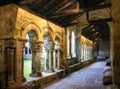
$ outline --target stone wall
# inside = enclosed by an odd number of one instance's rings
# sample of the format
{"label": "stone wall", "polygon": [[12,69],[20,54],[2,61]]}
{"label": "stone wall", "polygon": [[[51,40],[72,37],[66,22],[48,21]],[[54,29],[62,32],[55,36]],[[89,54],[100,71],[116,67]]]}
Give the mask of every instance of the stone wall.
{"label": "stone wall", "polygon": [[113,45],[112,51],[113,65],[113,72],[114,80],[113,80],[115,84],[119,84],[120,86],[120,7],[119,3],[120,5],[120,0],[112,0],[112,10],[113,24],[113,30],[111,31],[111,35],[113,40],[112,41],[112,47]]}
{"label": "stone wall", "polygon": [[16,15],[17,11],[17,7],[15,5],[11,4],[12,5],[6,5],[2,7],[0,7],[0,89],[6,88],[6,78],[7,80],[6,76],[7,70],[6,72],[7,64],[7,60],[9,60],[9,57],[8,59],[4,58],[8,55],[5,55],[5,39],[8,39],[13,37],[14,36],[13,33],[15,29],[14,26],[15,28]]}
{"label": "stone wall", "polygon": [[13,37],[13,33],[15,29],[15,23],[16,19],[17,7],[13,4],[9,4],[11,5],[5,5],[7,6],[0,7],[0,37],[2,38],[9,37]]}
{"label": "stone wall", "polygon": [[98,56],[104,59],[110,57],[110,42],[108,41],[102,41],[98,43],[99,48],[98,51]]}

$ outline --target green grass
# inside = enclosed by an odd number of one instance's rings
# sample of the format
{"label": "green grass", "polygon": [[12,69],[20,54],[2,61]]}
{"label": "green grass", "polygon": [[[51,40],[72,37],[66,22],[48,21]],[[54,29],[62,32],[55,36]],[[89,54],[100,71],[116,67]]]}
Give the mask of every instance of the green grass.
{"label": "green grass", "polygon": [[25,77],[29,77],[29,76],[31,72],[31,61],[33,60],[29,59],[25,59],[24,62],[24,75]]}

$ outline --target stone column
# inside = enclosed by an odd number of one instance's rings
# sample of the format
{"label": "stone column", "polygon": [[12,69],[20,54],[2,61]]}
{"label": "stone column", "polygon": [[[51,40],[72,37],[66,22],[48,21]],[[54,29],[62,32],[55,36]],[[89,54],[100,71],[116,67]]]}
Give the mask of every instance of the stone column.
{"label": "stone column", "polygon": [[53,49],[50,49],[49,52],[49,70],[47,71],[52,72],[54,71],[53,64]]}
{"label": "stone column", "polygon": [[56,69],[56,50],[53,50],[53,68]]}
{"label": "stone column", "polygon": [[81,62],[80,58],[81,60],[80,56],[81,58],[81,54],[80,43],[80,38],[79,37],[75,38],[77,39],[76,44],[76,55],[78,59],[79,64]]}
{"label": "stone column", "polygon": [[[65,61],[66,62],[68,62],[67,56],[67,52],[64,48],[63,50],[63,46],[64,45],[60,44],[59,53],[59,60],[60,58],[59,63],[59,67],[61,70],[64,64],[66,65]],[[64,53],[64,51],[65,51],[65,52]],[[66,55],[65,56],[65,54],[66,54]]]}
{"label": "stone column", "polygon": [[19,39],[19,41],[17,47],[16,58],[17,60],[16,65],[17,69],[16,67],[17,75],[17,81],[22,81],[20,80],[25,81],[26,81],[25,77],[24,76],[24,57],[23,52],[24,54],[25,43],[28,41],[25,39]]}
{"label": "stone column", "polygon": [[49,64],[48,72],[53,72],[54,71],[53,64],[53,59],[54,61],[53,57],[54,59],[53,55],[54,49],[54,45],[51,41],[47,46],[48,46],[47,49],[49,54],[48,55],[48,64],[49,62],[48,66]]}
{"label": "stone column", "polygon": [[37,72],[36,76],[42,76],[41,69],[41,58],[42,54],[41,56],[42,48],[42,44],[43,46],[42,42],[37,42],[36,45],[37,45],[36,58],[36,65],[37,63],[36,68],[36,74]]}
{"label": "stone column", "polygon": [[48,69],[50,72],[51,68],[51,50],[50,49],[48,53],[50,54],[48,54],[49,56],[48,55],[49,59],[48,57],[49,63],[48,61],[49,65],[49,69]]}
{"label": "stone column", "polygon": [[32,74],[35,74],[36,72],[36,52],[34,51],[32,51]]}
{"label": "stone column", "polygon": [[60,50],[58,48],[57,53],[57,69],[60,69]]}
{"label": "stone column", "polygon": [[112,47],[112,52],[113,66],[113,80],[114,84],[119,85],[120,85],[120,7],[119,3],[120,5],[120,0],[112,0],[112,10],[113,24],[113,30],[111,31],[112,41],[111,43],[113,48]]}
{"label": "stone column", "polygon": [[42,47],[42,43],[38,41],[33,41],[35,42],[31,42],[32,56],[32,72],[30,76],[42,76],[41,69],[41,57]]}
{"label": "stone column", "polygon": [[37,49],[35,42],[30,42],[31,49],[32,53],[32,71],[30,75],[31,76],[36,76],[36,47]]}
{"label": "stone column", "polygon": [[16,66],[15,65],[16,61],[15,63],[16,59],[15,61],[16,49],[16,40],[13,38],[7,38],[9,39],[5,39],[5,52],[6,66],[6,74],[7,86],[9,87],[13,87],[13,84],[15,87],[15,81],[16,77],[15,79],[16,72],[15,70]]}
{"label": "stone column", "polygon": [[46,49],[47,54],[46,57],[47,55],[46,60],[45,71],[48,71],[49,67],[49,50]]}

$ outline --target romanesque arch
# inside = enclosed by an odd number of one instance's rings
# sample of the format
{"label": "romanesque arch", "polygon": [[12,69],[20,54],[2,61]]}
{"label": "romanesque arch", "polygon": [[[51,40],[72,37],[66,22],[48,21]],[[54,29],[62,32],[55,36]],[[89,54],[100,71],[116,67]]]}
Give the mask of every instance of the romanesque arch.
{"label": "romanesque arch", "polygon": [[[30,48],[28,49],[31,49],[31,54],[32,52],[31,56],[33,57],[29,58],[32,60],[31,63],[32,61],[31,65],[32,63],[31,67],[31,71],[30,76],[42,76],[41,71],[41,66],[40,68],[41,64],[41,53],[42,45],[40,41],[41,35],[40,36],[41,31],[39,27],[39,25],[38,27],[35,23],[31,22],[27,24],[22,27],[23,29],[22,34],[22,38],[27,39],[27,43],[26,41],[27,44],[28,42]],[[26,71],[25,68],[26,68],[25,65],[24,66],[24,73]],[[28,45],[25,45],[25,47],[28,46]],[[24,63],[23,64],[25,64],[25,60]],[[26,37],[27,35],[27,38]]]}
{"label": "romanesque arch", "polygon": [[44,72],[48,71],[46,72],[53,72],[54,71],[53,64],[53,57],[54,43],[53,39],[55,39],[53,37],[55,36],[53,34],[55,33],[53,31],[50,27],[48,28],[43,29],[46,31],[43,31],[42,36],[43,45],[42,50],[42,59],[41,64],[42,62],[41,68],[42,66],[42,71]]}
{"label": "romanesque arch", "polygon": [[40,39],[40,35],[38,34],[41,34],[41,28],[40,30],[39,26],[38,26],[33,22],[31,22],[27,24],[22,27],[23,31],[22,32],[22,37],[25,38],[26,38],[26,35],[31,29],[34,30],[34,31],[36,34],[38,38],[39,39]]}

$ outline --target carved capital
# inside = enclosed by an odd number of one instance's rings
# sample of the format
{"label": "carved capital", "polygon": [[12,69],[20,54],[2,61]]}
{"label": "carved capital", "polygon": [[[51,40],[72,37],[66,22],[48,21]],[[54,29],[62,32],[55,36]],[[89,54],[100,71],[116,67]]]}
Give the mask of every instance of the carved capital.
{"label": "carved capital", "polygon": [[37,47],[37,51],[42,51],[43,43],[42,42],[38,42],[36,43]]}
{"label": "carved capital", "polygon": [[37,41],[33,41],[35,42],[30,42],[31,49],[34,51],[41,51],[43,46],[43,42]]}
{"label": "carved capital", "polygon": [[11,38],[9,39],[5,39],[5,48],[12,48],[10,49],[15,48],[16,48],[17,41],[16,40],[16,39]]}
{"label": "carved capital", "polygon": [[37,46],[35,42],[30,42],[31,50],[34,51],[37,49]]}

